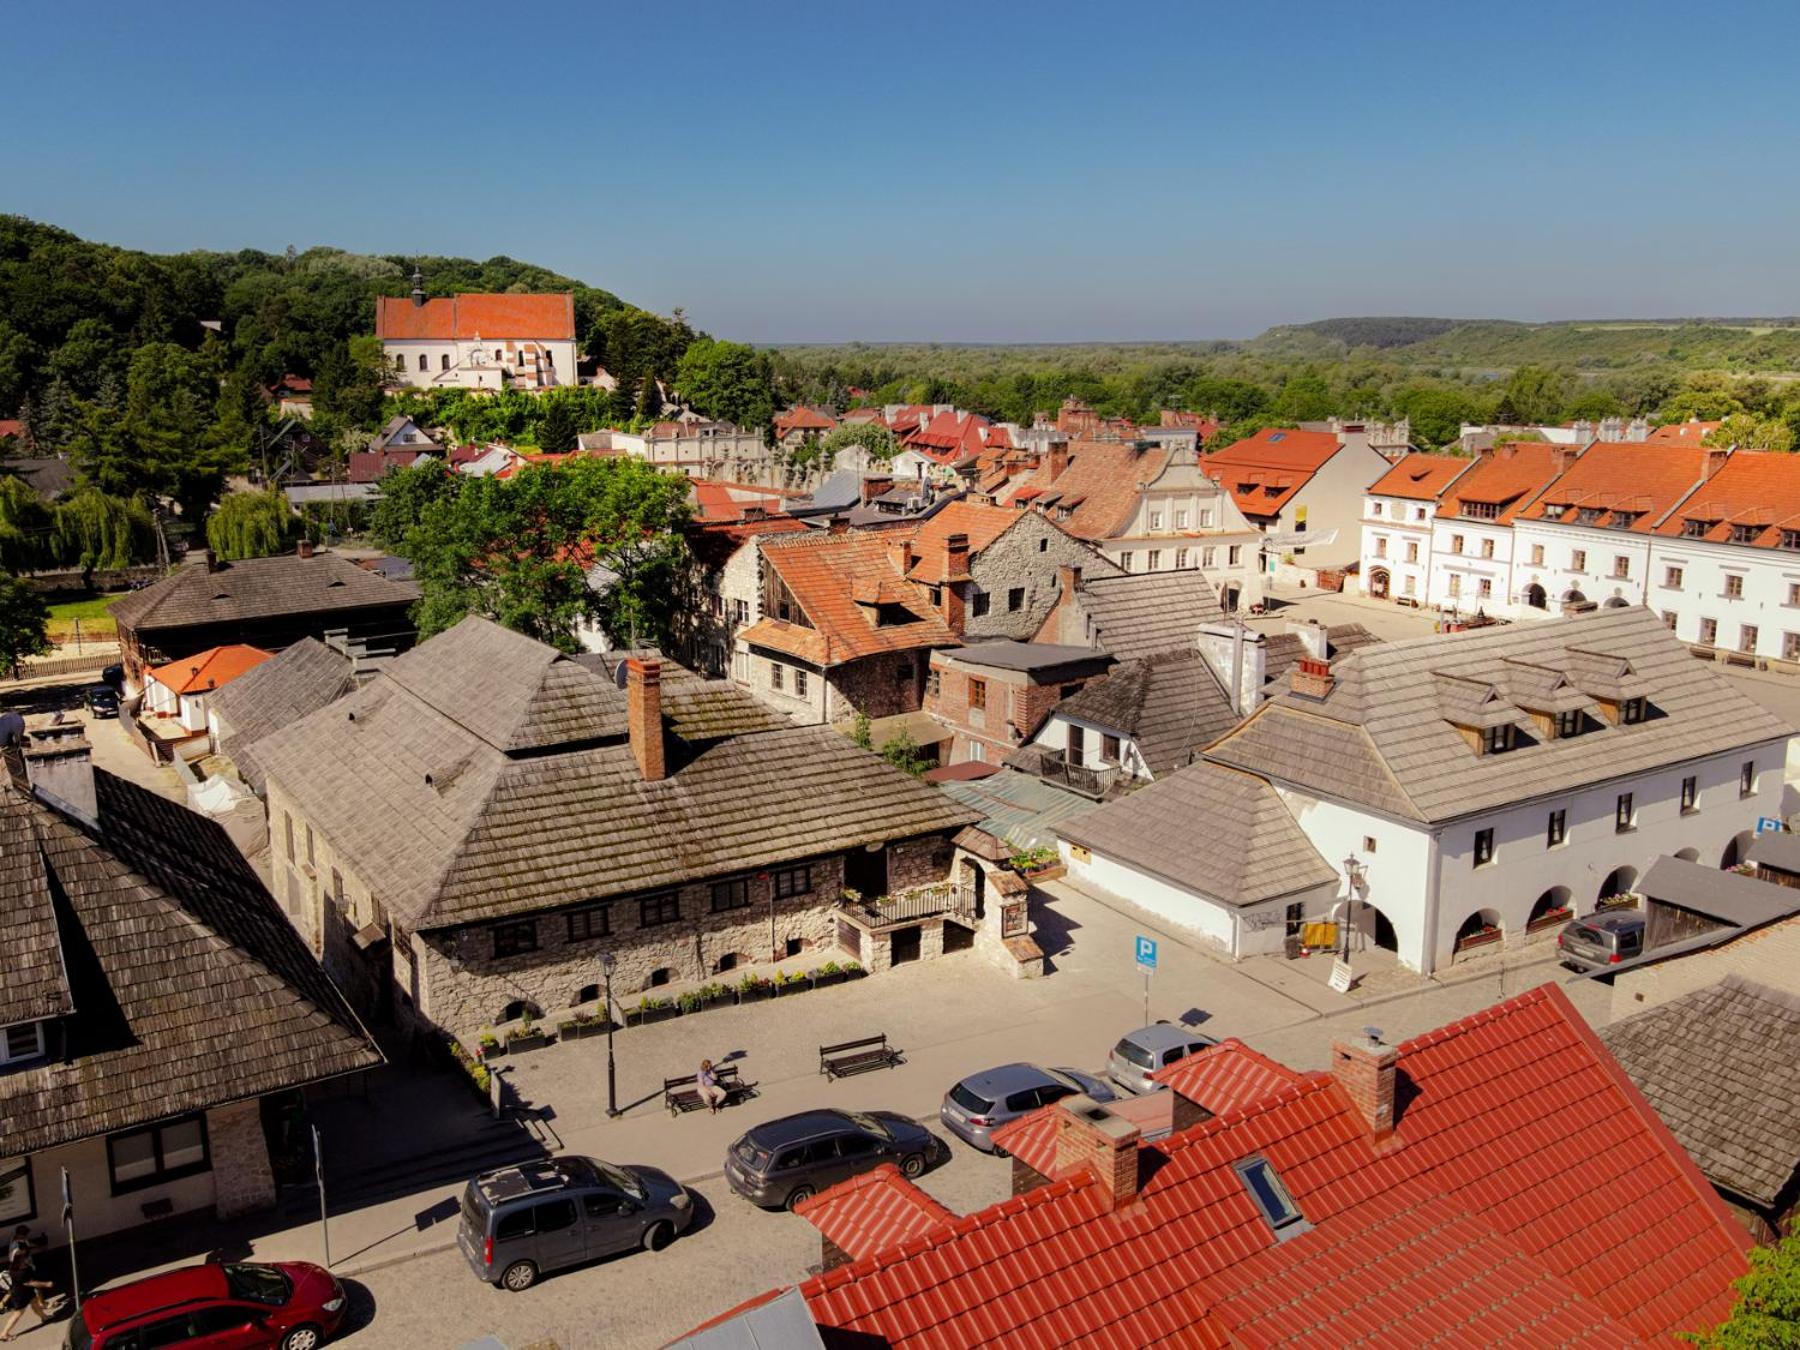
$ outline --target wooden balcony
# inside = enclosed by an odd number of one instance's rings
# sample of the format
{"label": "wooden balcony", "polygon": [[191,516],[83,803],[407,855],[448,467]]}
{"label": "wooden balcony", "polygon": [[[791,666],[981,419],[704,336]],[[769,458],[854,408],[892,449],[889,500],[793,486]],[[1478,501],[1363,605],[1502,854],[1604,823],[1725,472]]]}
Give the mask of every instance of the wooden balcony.
{"label": "wooden balcony", "polygon": [[871,929],[883,929],[950,915],[973,924],[976,916],[974,887],[951,881],[945,881],[882,896],[840,901],[840,910],[860,926]]}

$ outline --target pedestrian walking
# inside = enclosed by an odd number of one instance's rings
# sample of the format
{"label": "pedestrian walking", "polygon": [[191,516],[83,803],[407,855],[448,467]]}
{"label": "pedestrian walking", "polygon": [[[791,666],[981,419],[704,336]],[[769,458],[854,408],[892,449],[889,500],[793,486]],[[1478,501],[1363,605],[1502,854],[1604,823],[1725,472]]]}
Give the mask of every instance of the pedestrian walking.
{"label": "pedestrian walking", "polygon": [[703,1059],[696,1080],[698,1095],[708,1105],[710,1113],[716,1114],[726,1098],[726,1091],[719,1085],[711,1059]]}
{"label": "pedestrian walking", "polygon": [[0,1326],[0,1342],[11,1342],[14,1331],[28,1307],[35,1311],[41,1323],[48,1322],[50,1314],[43,1295],[53,1287],[49,1281],[36,1278],[29,1252],[15,1251],[8,1261],[5,1271],[0,1274],[0,1310],[8,1314],[4,1326]]}

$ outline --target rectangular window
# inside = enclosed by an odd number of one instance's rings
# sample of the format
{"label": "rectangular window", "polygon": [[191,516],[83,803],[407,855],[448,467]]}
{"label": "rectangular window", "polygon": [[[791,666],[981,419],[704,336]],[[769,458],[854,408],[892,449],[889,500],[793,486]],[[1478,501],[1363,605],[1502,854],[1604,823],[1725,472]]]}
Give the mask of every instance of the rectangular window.
{"label": "rectangular window", "polygon": [[1740,791],[1740,797],[1748,797],[1754,795],[1757,787],[1756,768],[1754,760],[1743,762],[1740,771],[1739,787]]}
{"label": "rectangular window", "polygon": [[8,1026],[0,1040],[0,1064],[9,1064],[35,1058],[46,1052],[43,1022],[33,1021]]}
{"label": "rectangular window", "polygon": [[926,689],[927,696],[935,699],[939,696],[941,688],[941,672],[935,668],[931,668],[927,674]]}
{"label": "rectangular window", "polygon": [[1160,511],[1151,511],[1149,514],[1149,528],[1153,531],[1162,529],[1162,515]]}
{"label": "rectangular window", "polygon": [[1485,559],[1492,559],[1495,555],[1495,541],[1491,538],[1484,538],[1481,542],[1481,557]]}
{"label": "rectangular window", "polygon": [[1543,566],[1545,559],[1545,553],[1543,544],[1533,544],[1530,549],[1530,564],[1536,566]]}
{"label": "rectangular window", "polygon": [[1643,697],[1634,697],[1625,700],[1621,706],[1621,723],[1627,725],[1633,725],[1644,722],[1648,705]]}
{"label": "rectangular window", "polygon": [[681,918],[679,895],[673,891],[641,898],[639,902],[640,910],[640,926],[645,928],[677,922]]}
{"label": "rectangular window", "polygon": [[1759,634],[1759,628],[1755,625],[1741,625],[1739,636],[1739,651],[1748,654],[1754,654],[1757,649]]}
{"label": "rectangular window", "polygon": [[1693,813],[1697,808],[1698,793],[1696,776],[1688,776],[1683,778],[1681,785],[1680,802],[1680,809],[1683,815]]}
{"label": "rectangular window", "polygon": [[1724,597],[1733,599],[1742,598],[1744,577],[1739,574],[1727,574],[1724,578]]}
{"label": "rectangular window", "polygon": [[1450,598],[1460,598],[1463,578],[1461,574],[1453,572],[1448,575],[1447,590]]}
{"label": "rectangular window", "polygon": [[1628,832],[1634,828],[1634,798],[1632,793],[1623,793],[1617,797],[1615,809],[1615,828],[1617,832]]}
{"label": "rectangular window", "polygon": [[1014,587],[1008,589],[1007,604],[1008,612],[1017,612],[1023,608],[1025,594],[1024,587]]}
{"label": "rectangular window", "polygon": [[527,919],[513,922],[498,924],[492,929],[493,947],[493,956],[498,959],[536,951],[539,946],[536,919]]}
{"label": "rectangular window", "polygon": [[1613,579],[1628,579],[1630,574],[1630,558],[1626,555],[1615,555],[1612,573]]}
{"label": "rectangular window", "polygon": [[1101,753],[1103,762],[1117,765],[1121,763],[1121,742],[1118,736],[1102,732],[1101,741]]}
{"label": "rectangular window", "polygon": [[1451,538],[1451,542],[1450,553],[1457,555],[1461,555],[1464,551],[1464,536],[1460,534],[1454,534]]}
{"label": "rectangular window", "polygon": [[1211,569],[1215,566],[1216,548],[1211,546],[1202,548],[1201,565],[1204,569]]}
{"label": "rectangular window", "polygon": [[1239,1162],[1234,1167],[1252,1200],[1279,1240],[1307,1231],[1310,1227],[1286,1188],[1267,1160],[1258,1157]]}
{"label": "rectangular window", "polygon": [[1132,571],[1133,567],[1133,552],[1128,550],[1122,551],[1119,557],[1119,564],[1122,570],[1128,573]]}
{"label": "rectangular window", "polygon": [[780,663],[770,662],[770,689],[777,691],[783,690],[784,684],[783,667]]}
{"label": "rectangular window", "polygon": [[1416,577],[1409,575],[1404,578],[1403,593],[1409,596],[1415,594],[1416,584]]}
{"label": "rectangular window", "polygon": [[1787,593],[1787,604],[1791,606],[1800,606],[1800,583],[1789,582]]}
{"label": "rectangular window", "polygon": [[306,860],[308,864],[313,864],[315,860],[314,831],[308,823],[305,827],[305,844]]}
{"label": "rectangular window", "polygon": [[12,1224],[33,1218],[36,1212],[34,1180],[29,1157],[0,1163],[0,1223]]}
{"label": "rectangular window", "polygon": [[970,608],[972,616],[978,618],[986,616],[989,611],[990,598],[984,591],[974,590],[970,598]]}
{"label": "rectangular window", "polygon": [[1373,501],[1370,505],[1370,513],[1372,517],[1380,518],[1383,514],[1383,504],[1379,501]]}
{"label": "rectangular window", "polygon": [[1510,723],[1485,729],[1483,733],[1484,752],[1490,755],[1502,753],[1510,749],[1513,742],[1513,727]]}
{"label": "rectangular window", "polygon": [[776,898],[785,899],[810,894],[813,888],[810,865],[777,870],[773,875],[773,887]]}
{"label": "rectangular window", "polygon": [[808,689],[808,676],[806,671],[796,668],[794,672],[794,693],[799,696],[806,696]]}
{"label": "rectangular window", "polygon": [[1571,569],[1578,572],[1586,572],[1587,556],[1584,549],[1576,549],[1571,551]]}
{"label": "rectangular window", "polygon": [[200,1114],[108,1136],[107,1147],[112,1194],[116,1196],[210,1170],[210,1155],[204,1119]]}
{"label": "rectangular window", "polygon": [[1661,616],[1665,626],[1668,630],[1673,631],[1678,627],[1678,613],[1674,611],[1664,611]]}
{"label": "rectangular window", "polygon": [[1174,528],[1178,530],[1182,530],[1187,528],[1187,518],[1188,514],[1185,508],[1174,509],[1173,516]]}
{"label": "rectangular window", "polygon": [[1148,551],[1147,558],[1147,570],[1152,572],[1160,570],[1161,550],[1152,549]]}
{"label": "rectangular window", "polygon": [[1678,590],[1682,589],[1684,574],[1684,568],[1677,566],[1668,566],[1665,570],[1665,579],[1664,584],[1665,588]]}
{"label": "rectangular window", "polygon": [[1483,577],[1478,579],[1478,596],[1481,598],[1490,598],[1492,594],[1492,578]]}
{"label": "rectangular window", "polygon": [[1784,632],[1782,639],[1782,651],[1783,659],[1790,661],[1800,660],[1800,633]]}
{"label": "rectangular window", "polygon": [[1580,734],[1583,726],[1584,715],[1579,709],[1557,712],[1555,719],[1556,739],[1566,739]]}
{"label": "rectangular window", "polygon": [[1566,840],[1566,810],[1559,809],[1549,813],[1546,837],[1546,846],[1552,848],[1562,845]]}
{"label": "rectangular window", "polygon": [[1184,548],[1176,550],[1175,559],[1175,566],[1177,570],[1187,570],[1189,563],[1189,551]]}
{"label": "rectangular window", "polygon": [[1494,831],[1491,827],[1475,832],[1472,862],[1473,867],[1481,867],[1492,862],[1494,855]]}
{"label": "rectangular window", "polygon": [[1710,646],[1716,645],[1717,633],[1717,625],[1716,620],[1702,617],[1699,622],[1699,641],[1701,645]]}
{"label": "rectangular window", "polygon": [[713,883],[710,888],[712,912],[717,913],[748,907],[750,901],[748,878],[736,878]]}
{"label": "rectangular window", "polygon": [[610,914],[610,905],[592,905],[567,913],[567,935],[570,942],[583,941],[611,935]]}
{"label": "rectangular window", "polygon": [[286,856],[289,863],[295,862],[296,858],[295,835],[293,819],[290,813],[284,811],[284,828]]}
{"label": "rectangular window", "polygon": [[1375,540],[1375,557],[1385,559],[1388,555],[1388,539],[1384,536],[1378,536]]}
{"label": "rectangular window", "polygon": [[968,707],[972,710],[985,710],[987,701],[986,680],[971,678],[968,681],[968,695],[967,699]]}
{"label": "rectangular window", "polygon": [[1409,563],[1417,563],[1419,558],[1419,546],[1417,541],[1408,541],[1406,545],[1406,561]]}
{"label": "rectangular window", "polygon": [[1213,523],[1213,513],[1211,508],[1201,508],[1198,513],[1197,521],[1199,528],[1210,528]]}
{"label": "rectangular window", "polygon": [[1228,566],[1235,567],[1240,565],[1241,559],[1241,545],[1230,545],[1228,548]]}

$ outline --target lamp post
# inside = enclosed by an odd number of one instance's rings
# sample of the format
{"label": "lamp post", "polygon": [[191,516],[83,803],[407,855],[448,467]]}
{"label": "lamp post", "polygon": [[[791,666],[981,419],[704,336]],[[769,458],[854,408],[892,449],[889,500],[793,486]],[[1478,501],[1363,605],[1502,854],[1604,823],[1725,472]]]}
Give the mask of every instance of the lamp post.
{"label": "lamp post", "polygon": [[1350,951],[1350,928],[1355,915],[1353,904],[1361,900],[1367,889],[1365,865],[1352,853],[1343,863],[1346,886],[1345,922],[1341,927],[1340,947],[1342,960],[1348,962]]}
{"label": "lamp post", "polygon": [[613,1037],[614,1029],[613,1004],[610,989],[611,977],[617,961],[612,953],[605,952],[600,957],[603,975],[607,1044],[607,1089],[608,1095],[606,1111],[608,1118],[615,1118],[620,1115],[616,1105],[616,1078]]}

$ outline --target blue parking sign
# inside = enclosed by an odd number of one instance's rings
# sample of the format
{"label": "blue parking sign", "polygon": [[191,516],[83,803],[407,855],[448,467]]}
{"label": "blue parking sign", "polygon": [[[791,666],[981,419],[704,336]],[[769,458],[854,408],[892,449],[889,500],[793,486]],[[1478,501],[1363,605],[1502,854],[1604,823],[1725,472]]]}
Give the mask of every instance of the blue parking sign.
{"label": "blue parking sign", "polygon": [[1135,940],[1136,961],[1138,965],[1147,971],[1156,969],[1158,948],[1155,940],[1139,935]]}

